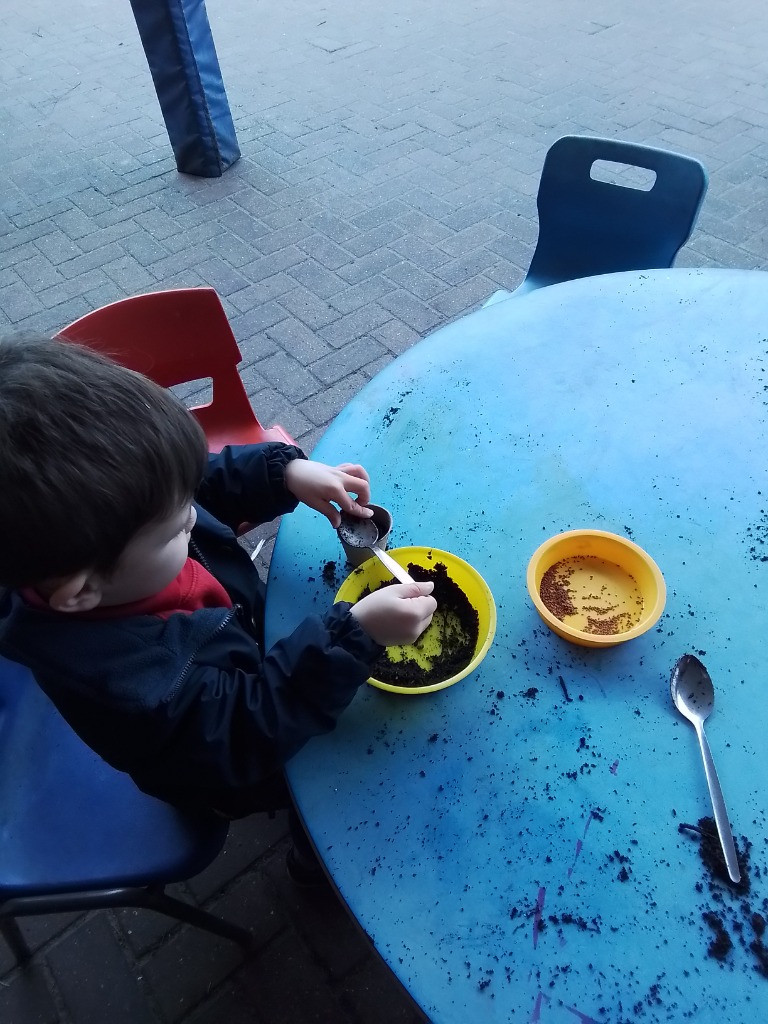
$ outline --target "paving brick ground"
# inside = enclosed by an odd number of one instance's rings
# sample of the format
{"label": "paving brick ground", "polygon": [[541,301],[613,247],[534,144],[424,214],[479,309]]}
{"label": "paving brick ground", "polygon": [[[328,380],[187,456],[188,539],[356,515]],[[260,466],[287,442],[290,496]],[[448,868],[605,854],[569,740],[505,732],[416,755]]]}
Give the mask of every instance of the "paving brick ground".
{"label": "paving brick ground", "polygon": [[[710,171],[710,190],[695,234],[677,264],[764,268],[768,254],[768,19],[762,2],[719,0],[574,0],[428,0],[412,2],[209,0],[208,9],[243,156],[220,180],[178,176],[128,2],[27,0],[3,12],[0,45],[0,329],[54,330],[94,307],[135,292],[179,285],[213,284],[223,297],[245,357],[244,378],[262,419],[280,422],[310,450],[334,415],[364,382],[419,338],[522,278],[536,239],[535,194],[547,146],[564,133],[595,133],[674,148],[701,158]],[[181,888],[185,896],[248,923],[257,939],[257,951],[244,961],[232,945],[146,913],[104,912],[29,920],[22,925],[36,951],[31,966],[21,971],[0,948],[0,1021],[4,1024],[413,1024],[421,1018],[332,895],[299,896],[284,879],[285,821],[253,819],[234,826],[225,852],[205,874]]]}

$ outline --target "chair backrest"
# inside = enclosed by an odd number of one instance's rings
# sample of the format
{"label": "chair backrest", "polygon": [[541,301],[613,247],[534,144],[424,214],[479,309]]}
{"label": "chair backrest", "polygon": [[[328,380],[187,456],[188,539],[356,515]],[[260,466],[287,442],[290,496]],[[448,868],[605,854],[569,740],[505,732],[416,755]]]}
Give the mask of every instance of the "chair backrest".
{"label": "chair backrest", "polygon": [[0,903],[7,898],[176,881],[189,878],[212,862],[223,845],[229,827],[224,820],[189,816],[141,792],[127,775],[112,768],[79,739],[52,704],[26,668],[0,656]]}
{"label": "chair backrest", "polygon": [[[670,267],[692,231],[708,186],[707,172],[698,160],[669,151],[610,139],[567,135],[553,144],[546,155],[538,192],[539,237],[526,279],[519,291],[582,277],[622,271]],[[645,189],[593,178],[591,173],[596,160],[644,168],[656,174],[651,188]]]}
{"label": "chair backrest", "polygon": [[213,288],[204,287],[161,291],[137,295],[112,303],[85,315],[58,332],[58,337],[90,347],[129,368],[139,371],[166,388],[194,381],[212,381],[211,401],[191,408],[206,433],[211,451],[219,451],[226,443],[245,443],[266,440],[294,441],[281,427],[264,428],[254,413],[237,369],[242,357],[219,296]]}

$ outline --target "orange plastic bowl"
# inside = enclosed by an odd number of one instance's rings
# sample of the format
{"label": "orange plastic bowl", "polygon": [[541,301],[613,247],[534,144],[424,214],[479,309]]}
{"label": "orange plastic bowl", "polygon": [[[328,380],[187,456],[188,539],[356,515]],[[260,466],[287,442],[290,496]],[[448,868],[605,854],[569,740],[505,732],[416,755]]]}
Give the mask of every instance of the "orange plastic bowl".
{"label": "orange plastic bowl", "polygon": [[550,629],[565,640],[584,647],[609,647],[636,638],[650,629],[660,618],[665,606],[666,588],[662,574],[656,563],[641,547],[624,537],[607,531],[584,529],[565,532],[548,539],[534,552],[527,569],[527,587],[536,610]]}

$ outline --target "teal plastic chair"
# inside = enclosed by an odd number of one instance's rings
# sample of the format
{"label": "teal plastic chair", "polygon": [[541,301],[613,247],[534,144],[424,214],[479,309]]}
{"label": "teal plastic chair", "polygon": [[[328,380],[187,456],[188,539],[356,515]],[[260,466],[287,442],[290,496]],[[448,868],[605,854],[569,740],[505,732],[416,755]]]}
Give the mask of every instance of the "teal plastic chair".
{"label": "teal plastic chair", "polygon": [[[691,236],[708,186],[708,173],[699,160],[670,151],[607,138],[567,135],[554,143],[546,155],[537,196],[539,231],[537,244],[525,279],[515,291],[496,291],[484,306],[543,286],[579,278],[616,272],[671,267],[679,251]],[[655,179],[648,190],[593,178],[592,171],[596,160],[642,168],[655,173]]]}
{"label": "teal plastic chair", "polygon": [[25,916],[123,906],[151,909],[205,929],[247,947],[252,942],[249,931],[164,892],[167,885],[190,878],[208,866],[220,852],[228,833],[228,822],[217,817],[186,814],[139,791],[129,776],[112,768],[79,739],[25,668],[0,656],[0,932],[20,962],[32,955],[15,919]]}

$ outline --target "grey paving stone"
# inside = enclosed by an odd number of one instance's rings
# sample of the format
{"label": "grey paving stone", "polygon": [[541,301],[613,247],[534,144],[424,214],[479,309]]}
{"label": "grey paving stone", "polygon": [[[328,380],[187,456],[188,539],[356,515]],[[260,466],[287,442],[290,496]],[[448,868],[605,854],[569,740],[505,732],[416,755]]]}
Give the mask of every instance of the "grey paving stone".
{"label": "grey paving stone", "polygon": [[381,296],[393,290],[393,283],[387,279],[386,273],[368,278],[359,284],[346,288],[330,298],[330,304],[344,314],[360,309],[368,303],[373,302]]}
{"label": "grey paving stone", "polygon": [[419,298],[429,300],[446,289],[446,282],[407,261],[403,261],[385,270],[385,276],[395,284],[400,285]]}
{"label": "grey paving stone", "polygon": [[102,1024],[107,1020],[114,1024],[158,1024],[149,993],[142,985],[141,975],[120,946],[105,913],[99,913],[87,919],[69,935],[66,941],[52,946],[46,953],[46,960],[54,977],[56,986],[70,1019],[80,1024]]}
{"label": "grey paving stone", "polygon": [[370,303],[365,306],[341,317],[333,323],[319,331],[320,336],[335,348],[346,346],[349,342],[366,334],[387,321],[391,317],[391,313],[386,309],[374,303]]}
{"label": "grey paving stone", "polygon": [[102,270],[119,288],[123,295],[130,294],[135,294],[145,291],[153,290],[156,285],[156,281],[153,275],[140,263],[131,256],[127,255],[102,266]]}
{"label": "grey paving stone", "polygon": [[296,287],[280,296],[280,302],[286,311],[294,315],[309,327],[315,329],[323,327],[339,319],[338,311],[306,289],[301,287]]}
{"label": "grey paving stone", "polygon": [[264,1018],[259,1014],[258,1005],[254,1000],[246,996],[236,983],[228,982],[202,1003],[185,1018],[188,1024],[265,1024]]}
{"label": "grey paving stone", "polygon": [[243,951],[233,942],[212,935],[201,929],[189,928],[175,933],[170,940],[147,958],[142,966],[143,976],[165,1020],[174,1024],[210,994],[244,959]]}
{"label": "grey paving stone", "polygon": [[[400,256],[390,248],[386,248],[364,256],[338,268],[338,273],[348,284],[352,285],[361,283],[384,272],[387,268],[400,261]],[[402,244],[402,237],[395,242],[396,247]]]}
{"label": "grey paving stone", "polygon": [[259,362],[258,367],[259,371],[268,382],[282,395],[293,403],[297,403],[314,394],[320,389],[321,385],[314,373],[314,364],[311,372],[304,367],[289,355],[283,352],[279,352],[274,355]]}
{"label": "grey paving stone", "polygon": [[266,336],[305,366],[331,351],[331,347],[299,320],[291,316],[267,329]]}
{"label": "grey paving stone", "polygon": [[35,244],[38,250],[52,263],[56,265],[70,261],[83,252],[73,239],[62,231],[52,231],[37,239]]}
{"label": "grey paving stone", "polygon": [[42,304],[34,291],[25,282],[18,280],[0,289],[0,309],[7,318],[10,323],[19,324],[23,322],[30,313],[41,309]]}
{"label": "grey paving stone", "polygon": [[[244,288],[229,296],[229,303],[241,312],[248,312],[256,307],[267,303],[281,296],[295,288],[295,282],[287,273],[275,273],[270,276],[264,278],[253,284],[247,284]],[[244,267],[243,274],[247,273]]]}
{"label": "grey paving stone", "polygon": [[214,221],[205,221],[201,223],[190,224],[186,222],[180,223],[180,231],[163,240],[164,248],[170,253],[177,253],[183,251],[197,252],[200,259],[204,259],[207,253],[211,251],[211,243],[220,238],[223,232],[222,226]]}
{"label": "grey paving stone", "polygon": [[42,255],[38,254],[20,262],[14,263],[14,269],[23,282],[36,291],[44,290],[65,280],[53,265]]}
{"label": "grey paving stone", "polygon": [[257,412],[258,418],[263,422],[269,424],[279,424],[295,439],[299,440],[316,425],[313,420],[307,416],[302,408],[296,406],[273,388],[267,388],[250,396],[254,408]]}
{"label": "grey paving stone", "polygon": [[[439,242],[435,245],[419,237],[405,234],[390,245],[390,249],[392,253],[392,265],[404,259],[425,271],[435,273],[437,269],[450,260],[450,256],[443,248],[438,248]],[[444,241],[450,236],[443,236]]]}
{"label": "grey paving stone", "polygon": [[238,981],[246,999],[252,1001],[266,1022],[296,1021],[305,1024],[355,1024],[354,1018],[345,1010],[328,981],[327,975],[317,965],[311,953],[291,930],[279,936],[248,968],[239,972]]}
{"label": "grey paving stone", "polygon": [[112,285],[110,293],[120,297],[114,283],[101,268],[86,271],[70,279],[66,279],[49,287],[43,287],[38,294],[39,301],[46,307],[54,307],[81,296],[86,297],[91,293],[108,285]]}
{"label": "grey paving stone", "polygon": [[351,341],[336,351],[312,364],[312,374],[326,385],[335,383],[347,375],[355,372],[388,355],[381,344],[369,336]]}
{"label": "grey paving stone", "polygon": [[372,335],[396,355],[401,353],[420,339],[420,334],[408,325],[397,319],[393,318],[373,331]]}
{"label": "grey paving stone", "polygon": [[287,272],[296,283],[309,290],[322,299],[330,299],[341,290],[346,288],[346,282],[326,268],[319,262],[314,259],[309,258],[291,267]]}
{"label": "grey paving stone", "polygon": [[404,989],[401,988],[387,966],[377,957],[371,957],[358,970],[347,975],[344,980],[344,1001],[353,1008],[358,1018],[368,1024],[429,1024],[428,1020]]}
{"label": "grey paving stone", "polygon": [[[134,236],[129,236],[122,245],[113,243],[98,247],[92,251],[61,262],[59,266],[62,275],[68,278],[73,278],[89,271],[99,269],[106,263],[121,258],[127,250],[122,246]],[[151,250],[148,246],[142,250],[141,256],[150,255]]]}
{"label": "grey paving stone", "polygon": [[249,286],[249,281],[222,259],[211,258],[200,262],[196,268],[201,277],[209,283],[211,287],[215,288],[220,295],[229,295]]}
{"label": "grey paving stone", "polygon": [[302,261],[306,258],[306,253],[296,246],[290,245],[276,253],[272,253],[269,257],[261,257],[253,261],[239,266],[240,272],[252,282],[256,283],[283,271]]}
{"label": "grey paving stone", "polygon": [[425,333],[433,329],[440,321],[440,316],[435,310],[404,289],[399,289],[382,297],[379,301],[381,305],[399,319],[421,333]]}
{"label": "grey paving stone", "polygon": [[288,833],[287,812],[281,810],[271,820],[267,814],[255,814],[232,822],[224,849],[217,859],[200,874],[189,880],[188,887],[198,900],[206,900],[229,884],[243,872],[256,866],[263,855],[285,839]]}
{"label": "grey paving stone", "polygon": [[324,390],[302,403],[301,410],[311,423],[320,426],[327,424],[343,407],[346,403],[360,388],[365,381],[364,377],[356,374]]}
{"label": "grey paving stone", "polygon": [[59,1011],[50,989],[50,983],[44,965],[35,963],[22,971],[16,972],[15,976],[4,980],[0,986],[0,1020],[9,1024],[60,1024],[61,1018]]}
{"label": "grey paving stone", "polygon": [[351,253],[330,239],[318,234],[313,234],[297,243],[303,252],[315,259],[329,270],[335,270],[352,261]]}

